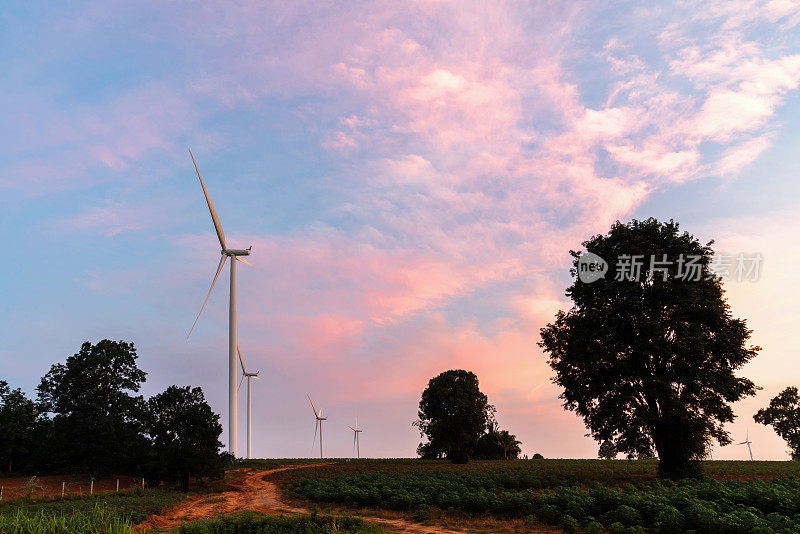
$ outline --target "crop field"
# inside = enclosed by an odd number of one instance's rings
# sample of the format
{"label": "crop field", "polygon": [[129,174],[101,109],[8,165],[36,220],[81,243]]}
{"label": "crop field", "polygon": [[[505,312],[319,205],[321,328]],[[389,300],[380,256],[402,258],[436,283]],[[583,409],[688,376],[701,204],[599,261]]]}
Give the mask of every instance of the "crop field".
{"label": "crop field", "polygon": [[656,461],[542,460],[499,462],[475,462],[460,466],[443,462],[406,460],[382,461],[364,460],[331,464],[303,470],[286,471],[278,474],[285,490],[296,497],[316,503],[325,503],[352,508],[388,509],[404,512],[420,520],[458,514],[469,517],[523,518],[529,523],[557,526],[568,532],[690,532],[741,533],[800,532],[800,462],[704,462],[707,479],[673,482],[656,479]]}

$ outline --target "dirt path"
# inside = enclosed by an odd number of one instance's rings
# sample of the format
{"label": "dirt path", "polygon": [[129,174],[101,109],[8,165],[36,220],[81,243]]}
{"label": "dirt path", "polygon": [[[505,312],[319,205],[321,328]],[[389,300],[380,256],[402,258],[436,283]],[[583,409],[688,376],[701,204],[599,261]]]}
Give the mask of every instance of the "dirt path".
{"label": "dirt path", "polygon": [[[310,513],[306,508],[298,508],[283,502],[277,484],[264,479],[270,474],[289,469],[303,468],[308,466],[292,466],[269,470],[239,470],[242,474],[229,484],[230,489],[218,494],[193,496],[160,516],[152,516],[137,527],[137,532],[142,533],[152,529],[161,530],[176,528],[184,522],[189,522],[244,510],[251,510],[269,514],[293,514]],[[383,525],[394,532],[421,534],[464,534],[463,531],[457,531],[419,524],[399,519],[392,519],[362,516],[365,520]]]}

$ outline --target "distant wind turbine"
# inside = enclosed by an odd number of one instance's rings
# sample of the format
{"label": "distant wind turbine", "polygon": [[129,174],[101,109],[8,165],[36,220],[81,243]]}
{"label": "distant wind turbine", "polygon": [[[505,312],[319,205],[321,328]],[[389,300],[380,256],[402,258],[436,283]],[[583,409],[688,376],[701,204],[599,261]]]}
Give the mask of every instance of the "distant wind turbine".
{"label": "distant wind turbine", "polygon": [[246,376],[247,380],[247,459],[251,458],[251,443],[252,439],[251,422],[251,392],[250,388],[251,384],[251,378],[255,378],[258,379],[259,371],[247,373],[241,352],[237,344],[237,350],[242,371],[242,377],[236,392],[241,388]]}
{"label": "distant wind turbine", "polygon": [[745,445],[746,443],[749,453],[751,462],[753,460],[753,456],[751,447],[749,446],[753,443],[749,440],[749,431],[748,429],[746,436],[746,440],[737,444],[738,445]]}
{"label": "distant wind turbine", "polygon": [[228,423],[229,427],[228,450],[234,457],[238,457],[237,392],[237,386],[236,379],[238,374],[236,365],[238,345],[237,338],[236,267],[236,260],[253,266],[239,256],[249,256],[252,247],[245,249],[231,249],[227,248],[221,223],[205,186],[194,158],[190,150],[190,155],[195,166],[221,247],[221,258],[209,291],[191,328],[186,338],[190,336],[196,324],[210,295],[227,258],[231,256],[230,275],[229,328],[228,386],[229,392],[229,412]]}
{"label": "distant wind turbine", "polygon": [[307,396],[310,402],[315,415],[315,429],[314,438],[312,441],[312,448],[313,444],[316,440],[317,429],[319,429],[320,447],[320,458],[323,458],[323,445],[322,422],[328,419],[322,416],[322,409],[318,412],[315,407],[308,394]]}
{"label": "distant wind turbine", "polygon": [[357,455],[357,458],[360,458],[360,450],[359,435],[363,430],[358,428],[357,419],[356,415],[355,422],[355,427],[348,427],[354,431],[354,451]]}

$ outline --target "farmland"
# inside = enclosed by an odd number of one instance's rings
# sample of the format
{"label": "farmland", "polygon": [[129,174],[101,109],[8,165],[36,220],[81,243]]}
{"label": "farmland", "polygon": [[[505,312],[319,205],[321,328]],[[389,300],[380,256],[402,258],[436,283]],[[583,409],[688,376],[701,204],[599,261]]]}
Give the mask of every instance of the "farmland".
{"label": "farmland", "polygon": [[554,525],[568,532],[713,532],[728,533],[751,532],[800,532],[800,464],[789,462],[705,462],[707,478],[703,480],[673,482],[656,479],[656,461],[546,460],[502,462],[475,462],[461,467],[446,463],[395,460],[339,463],[308,470],[288,471],[280,474],[285,490],[297,498],[356,509],[387,509],[402,512],[421,521],[448,518],[521,518],[530,524]]}
{"label": "farmland", "polygon": [[237,470],[229,473],[224,482],[202,492],[188,495],[165,489],[151,489],[80,497],[6,501],[0,504],[0,531],[89,533],[172,532],[191,534],[231,532],[343,532],[364,533],[402,530],[408,532],[511,532],[663,533],[710,532],[723,534],[800,532],[800,462],[703,462],[707,478],[673,482],[656,478],[656,461],[572,460],[482,461],[459,466],[445,461],[397,460],[269,460],[240,461]]}

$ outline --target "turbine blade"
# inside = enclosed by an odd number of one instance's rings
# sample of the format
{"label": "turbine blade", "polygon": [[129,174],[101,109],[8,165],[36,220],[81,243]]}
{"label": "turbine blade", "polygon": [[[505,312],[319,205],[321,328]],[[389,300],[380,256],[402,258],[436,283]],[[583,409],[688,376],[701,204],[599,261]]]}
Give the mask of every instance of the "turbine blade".
{"label": "turbine blade", "polygon": [[255,269],[255,266],[248,261],[239,256],[235,256],[237,261],[239,261],[250,266],[251,267]]}
{"label": "turbine blade", "polygon": [[320,424],[318,419],[316,420],[315,421],[315,426],[314,437],[312,441],[312,452],[314,448],[316,443],[316,439],[317,431],[319,424]]}
{"label": "turbine blade", "polygon": [[224,234],[221,223],[205,186],[194,158],[190,149],[189,151],[203,190],[215,228],[221,246],[223,250],[227,250],[225,242]]}
{"label": "turbine blade", "polygon": [[237,388],[237,393],[238,393],[241,387],[245,377],[244,374],[241,378],[241,379]]}
{"label": "turbine blade", "polygon": [[313,403],[313,401],[311,401],[310,397],[307,393],[307,396],[310,402],[315,414],[315,417],[319,418],[319,415]]}
{"label": "turbine blade", "polygon": [[237,343],[237,351],[243,375],[246,374],[245,366],[243,360],[243,358],[239,347]]}
{"label": "turbine blade", "polygon": [[212,291],[227,258],[227,256],[223,255],[218,266],[216,273],[214,277],[210,288],[206,296],[199,312],[187,336],[187,340],[188,339],[197,323],[207,301]]}

